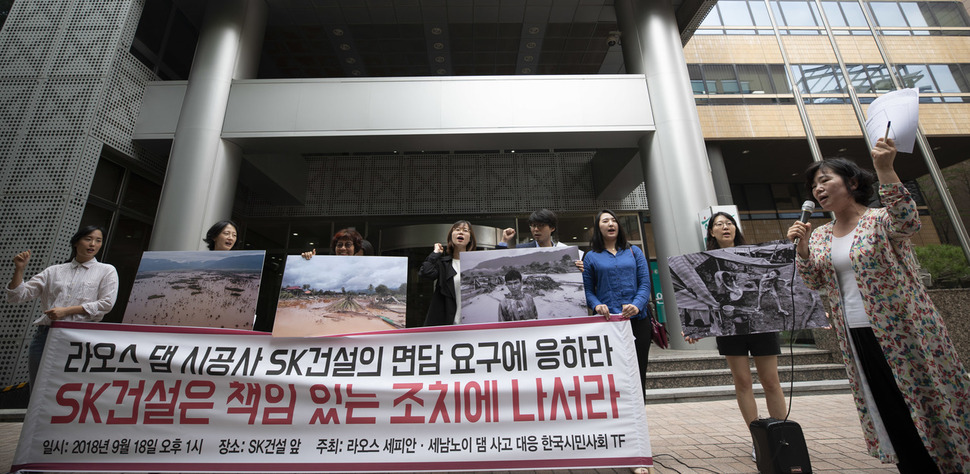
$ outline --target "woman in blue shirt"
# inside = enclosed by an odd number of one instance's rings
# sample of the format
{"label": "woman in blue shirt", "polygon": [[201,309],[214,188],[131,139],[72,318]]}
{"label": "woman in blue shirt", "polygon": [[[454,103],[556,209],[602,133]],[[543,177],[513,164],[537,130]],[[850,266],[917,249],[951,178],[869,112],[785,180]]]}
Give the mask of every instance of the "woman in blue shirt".
{"label": "woman in blue shirt", "polygon": [[583,260],[584,264],[583,278],[587,304],[594,312],[607,318],[612,314],[617,315],[630,320],[634,336],[642,390],[644,384],[652,333],[647,305],[650,300],[651,288],[650,274],[647,262],[641,249],[628,243],[625,233],[613,212],[608,210],[601,210],[596,218],[591,241],[591,251],[586,253]]}

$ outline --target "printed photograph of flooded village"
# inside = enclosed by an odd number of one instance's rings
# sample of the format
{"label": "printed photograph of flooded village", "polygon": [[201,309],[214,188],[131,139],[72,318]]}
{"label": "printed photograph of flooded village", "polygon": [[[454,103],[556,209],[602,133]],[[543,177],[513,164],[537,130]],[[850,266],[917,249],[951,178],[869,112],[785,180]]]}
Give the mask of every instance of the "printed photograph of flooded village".
{"label": "printed photograph of flooded village", "polygon": [[254,320],[261,273],[265,251],[149,251],[143,253],[124,317],[124,323],[154,325],[210,327],[218,328],[252,329]]}
{"label": "printed photograph of flooded village", "polygon": [[579,250],[575,247],[554,247],[550,248],[527,248],[463,253],[461,260],[461,324],[486,323],[520,320],[587,316],[582,275],[575,263],[579,258]]}
{"label": "printed photograph of flooded village", "polygon": [[272,335],[282,337],[296,337],[346,334],[404,328],[406,323],[407,257],[347,256],[315,256],[309,261],[297,255],[287,257]]}

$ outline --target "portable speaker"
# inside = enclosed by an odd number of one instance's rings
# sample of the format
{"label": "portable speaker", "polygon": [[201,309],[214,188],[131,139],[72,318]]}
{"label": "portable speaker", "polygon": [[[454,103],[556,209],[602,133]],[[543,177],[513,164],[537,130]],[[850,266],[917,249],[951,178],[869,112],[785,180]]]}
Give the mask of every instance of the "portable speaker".
{"label": "portable speaker", "polygon": [[749,427],[752,435],[756,456],[757,466],[760,473],[767,474],[812,473],[808,451],[802,431],[799,425],[795,421],[767,418],[753,421]]}

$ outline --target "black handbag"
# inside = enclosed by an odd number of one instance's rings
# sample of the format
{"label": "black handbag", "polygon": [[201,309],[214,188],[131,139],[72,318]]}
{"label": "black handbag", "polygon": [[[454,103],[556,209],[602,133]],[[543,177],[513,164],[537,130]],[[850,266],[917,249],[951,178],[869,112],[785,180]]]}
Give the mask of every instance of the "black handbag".
{"label": "black handbag", "polygon": [[658,321],[656,311],[655,303],[652,301],[648,303],[649,312],[649,316],[651,323],[652,337],[652,341],[662,349],[666,349],[669,348],[669,338],[665,326]]}

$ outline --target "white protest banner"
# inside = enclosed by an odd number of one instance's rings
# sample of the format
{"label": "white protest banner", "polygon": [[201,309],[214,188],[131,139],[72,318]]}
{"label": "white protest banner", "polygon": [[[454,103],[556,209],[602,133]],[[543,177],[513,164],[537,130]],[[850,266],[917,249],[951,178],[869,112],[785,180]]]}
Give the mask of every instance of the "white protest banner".
{"label": "white protest banner", "polygon": [[265,333],[209,328],[161,327],[92,323],[57,323],[51,330],[12,469],[91,471],[123,470],[235,472],[274,471],[376,471],[558,469],[653,465],[630,326],[625,321],[609,322],[594,317],[413,329],[321,338],[274,338]]}

